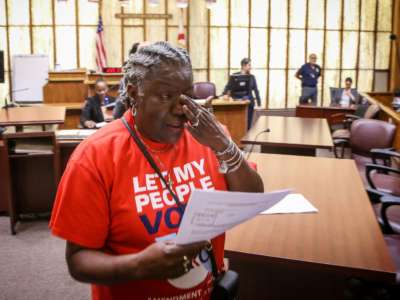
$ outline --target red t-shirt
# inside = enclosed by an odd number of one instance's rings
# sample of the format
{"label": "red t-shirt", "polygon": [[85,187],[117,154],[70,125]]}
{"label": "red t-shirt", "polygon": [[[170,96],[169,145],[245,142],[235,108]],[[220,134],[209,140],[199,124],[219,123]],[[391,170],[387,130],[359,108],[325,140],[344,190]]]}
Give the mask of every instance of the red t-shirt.
{"label": "red t-shirt", "polygon": [[[71,157],[59,186],[50,223],[52,233],[64,239],[87,248],[103,249],[107,252],[115,255],[139,252],[157,240],[176,234],[182,214],[173,199],[139,149],[120,119],[97,132],[79,145]],[[155,151],[152,155],[160,170],[173,180],[173,188],[182,202],[186,203],[194,189],[206,189],[227,190],[225,177],[218,172],[218,162],[212,151],[195,140],[188,131],[184,130],[182,136],[174,146],[156,143],[145,139],[146,145]],[[212,286],[210,261],[204,252],[195,259],[193,270],[181,277],[173,280],[153,280],[133,281],[115,285],[92,285],[92,299],[143,299],[148,300],[165,299],[209,299],[209,293]],[[212,240],[217,263],[220,269],[223,265],[224,234]],[[133,129],[133,118],[128,111],[125,116]]]}

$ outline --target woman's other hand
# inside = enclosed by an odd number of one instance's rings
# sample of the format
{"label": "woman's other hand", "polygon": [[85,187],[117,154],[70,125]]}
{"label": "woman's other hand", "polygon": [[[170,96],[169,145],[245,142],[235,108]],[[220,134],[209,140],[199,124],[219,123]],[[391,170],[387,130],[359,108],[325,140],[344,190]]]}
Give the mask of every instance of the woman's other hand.
{"label": "woman's other hand", "polygon": [[92,129],[96,127],[96,123],[94,121],[90,120],[86,121],[85,120],[84,125],[87,129],[88,128]]}
{"label": "woman's other hand", "polygon": [[138,277],[145,279],[155,279],[176,278],[181,276],[188,272],[192,267],[192,261],[200,252],[200,251],[206,247],[207,243],[205,242],[194,243],[189,245],[176,245],[175,243],[166,241],[167,242],[157,242],[151,245],[141,252],[138,256],[140,262],[138,266]]}
{"label": "woman's other hand", "polygon": [[177,245],[169,241],[157,242],[152,244],[140,252],[134,254],[114,255],[106,253],[101,249],[89,249],[67,241],[66,256],[69,271],[72,277],[79,281],[84,282],[102,284],[112,284],[125,282],[133,280],[156,279],[177,278],[190,271],[192,267],[192,262],[199,252],[207,246],[207,242],[201,242],[188,245]]}

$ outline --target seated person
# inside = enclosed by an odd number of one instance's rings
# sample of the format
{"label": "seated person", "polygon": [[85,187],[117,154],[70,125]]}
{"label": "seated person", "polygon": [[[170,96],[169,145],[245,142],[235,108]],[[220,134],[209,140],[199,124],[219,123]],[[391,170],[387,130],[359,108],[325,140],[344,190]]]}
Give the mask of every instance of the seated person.
{"label": "seated person", "polygon": [[[223,94],[226,95],[231,96],[233,99],[248,100],[250,101],[248,108],[247,128],[249,129],[251,126],[255,103],[255,100],[257,101],[257,106],[261,106],[261,102],[259,92],[257,85],[256,79],[254,75],[250,74],[251,68],[251,60],[248,58],[243,58],[241,61],[241,71],[235,73],[231,75],[229,80],[224,90]],[[246,90],[235,90],[235,85],[234,78],[236,74],[237,76],[244,75],[249,75],[249,80]],[[253,90],[255,94],[255,98],[254,98],[253,94]]]}
{"label": "seated person", "polygon": [[[81,115],[81,125],[85,128],[96,128],[96,123],[100,123],[105,121],[103,113],[103,106],[107,106],[114,102],[115,102],[115,98],[107,95],[108,88],[107,84],[104,80],[100,79],[95,82],[95,91],[96,95],[91,97],[87,98],[84,104]],[[113,106],[104,109],[111,111],[115,107]],[[113,117],[109,118],[113,120]]]}
{"label": "seated person", "polygon": [[352,83],[352,78],[348,77],[345,80],[345,88],[331,88],[331,105],[335,105],[348,106],[352,104],[355,104],[359,102],[359,95],[356,89],[352,88],[351,89]]}

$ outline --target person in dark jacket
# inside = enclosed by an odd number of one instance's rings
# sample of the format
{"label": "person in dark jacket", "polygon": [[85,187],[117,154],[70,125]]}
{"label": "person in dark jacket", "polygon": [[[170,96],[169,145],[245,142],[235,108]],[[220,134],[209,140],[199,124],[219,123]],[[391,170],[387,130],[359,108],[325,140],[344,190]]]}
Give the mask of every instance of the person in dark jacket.
{"label": "person in dark jacket", "polygon": [[299,100],[299,104],[308,104],[310,99],[312,105],[317,105],[318,92],[317,83],[318,85],[318,80],[321,75],[321,67],[316,63],[317,59],[317,55],[313,53],[309,55],[309,62],[301,66],[301,68],[296,72],[295,77],[301,80],[302,87],[301,94]]}
{"label": "person in dark jacket", "polygon": [[96,128],[96,123],[100,123],[105,121],[102,108],[104,105],[107,111],[109,104],[111,110],[115,107],[111,104],[115,102],[115,98],[108,95],[107,96],[108,88],[107,84],[104,80],[100,79],[95,82],[95,91],[96,95],[91,97],[87,98],[84,104],[81,115],[81,125],[85,128]]}
{"label": "person in dark jacket", "polygon": [[[241,71],[233,74],[225,87],[223,94],[230,96],[234,99],[241,100],[249,100],[250,102],[248,108],[247,128],[249,129],[251,127],[254,110],[255,104],[255,99],[257,102],[257,106],[261,106],[261,102],[259,92],[257,85],[256,79],[254,75],[250,74],[251,68],[251,60],[248,58],[243,58],[241,61]],[[234,75],[249,75],[250,79],[248,87],[248,90],[238,92],[234,90],[234,83],[233,81]],[[255,94],[255,98],[253,94],[253,90]]]}

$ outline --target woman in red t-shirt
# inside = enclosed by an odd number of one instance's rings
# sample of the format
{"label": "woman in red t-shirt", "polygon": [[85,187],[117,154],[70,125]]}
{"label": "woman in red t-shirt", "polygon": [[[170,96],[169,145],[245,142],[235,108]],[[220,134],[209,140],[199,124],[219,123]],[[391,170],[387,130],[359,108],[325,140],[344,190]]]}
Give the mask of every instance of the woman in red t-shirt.
{"label": "woman in red t-shirt", "polygon": [[[212,283],[209,260],[204,252],[207,242],[183,246],[174,244],[171,240],[178,229],[183,212],[140,150],[121,120],[116,120],[99,131],[80,144],[71,157],[59,186],[50,224],[52,233],[66,240],[66,258],[71,276],[80,281],[91,283],[93,299],[209,299]],[[190,97],[193,80],[190,58],[184,49],[175,48],[166,42],[159,42],[140,48],[130,57],[124,68],[124,89],[121,96],[130,108],[124,116],[130,129],[134,131],[154,160],[171,189],[183,205],[187,202],[193,189],[211,189],[250,192],[264,192],[261,178],[245,161],[242,154],[210,112],[197,104]],[[223,268],[224,234],[212,240],[218,268]]]}

